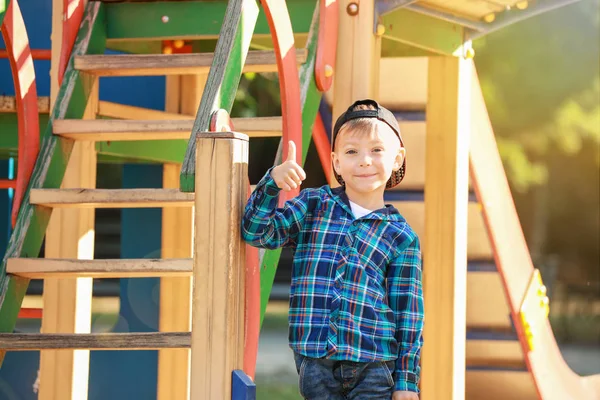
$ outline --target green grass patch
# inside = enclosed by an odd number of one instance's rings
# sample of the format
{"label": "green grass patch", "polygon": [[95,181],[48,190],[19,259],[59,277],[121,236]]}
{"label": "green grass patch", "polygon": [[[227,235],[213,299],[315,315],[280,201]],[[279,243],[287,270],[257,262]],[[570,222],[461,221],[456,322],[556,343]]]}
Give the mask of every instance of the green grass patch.
{"label": "green grass patch", "polygon": [[267,384],[261,384],[257,382],[257,400],[303,400],[299,393],[298,386],[297,384],[277,384],[273,383]]}

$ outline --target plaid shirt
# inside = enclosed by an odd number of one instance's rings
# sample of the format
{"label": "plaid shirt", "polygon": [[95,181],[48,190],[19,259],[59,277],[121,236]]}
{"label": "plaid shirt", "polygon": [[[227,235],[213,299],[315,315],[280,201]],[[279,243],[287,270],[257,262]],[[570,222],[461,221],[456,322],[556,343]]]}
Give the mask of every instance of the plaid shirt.
{"label": "plaid shirt", "polygon": [[422,345],[423,311],[421,257],[418,237],[395,208],[389,205],[358,219],[354,218],[344,188],[331,189],[328,185],[315,189],[305,189],[295,198],[286,202],[283,208],[277,208],[279,189],[270,175],[270,169],[256,187],[246,207],[242,223],[242,237],[252,246],[269,249],[291,247],[295,250],[293,264],[289,310],[290,346],[294,351],[309,357],[364,362],[396,360],[396,368],[394,372],[395,390],[418,391],[420,350]]}

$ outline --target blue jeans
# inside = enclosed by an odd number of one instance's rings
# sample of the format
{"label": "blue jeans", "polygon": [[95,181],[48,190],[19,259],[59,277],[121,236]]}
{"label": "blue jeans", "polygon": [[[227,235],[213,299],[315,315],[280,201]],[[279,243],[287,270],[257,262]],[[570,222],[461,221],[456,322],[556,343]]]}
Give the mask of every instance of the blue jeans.
{"label": "blue jeans", "polygon": [[299,377],[299,390],[303,398],[307,400],[390,400],[394,386],[393,373],[396,361],[362,363],[346,361],[332,360],[322,358],[318,359],[311,358],[295,353],[295,362]]}

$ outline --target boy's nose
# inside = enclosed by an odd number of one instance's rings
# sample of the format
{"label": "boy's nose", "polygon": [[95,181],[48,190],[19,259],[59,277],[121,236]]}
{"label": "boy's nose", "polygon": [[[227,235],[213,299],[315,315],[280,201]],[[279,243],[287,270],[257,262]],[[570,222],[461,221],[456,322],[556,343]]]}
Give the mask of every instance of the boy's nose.
{"label": "boy's nose", "polygon": [[363,166],[369,166],[372,164],[372,160],[370,156],[366,155],[362,157],[361,156],[360,165]]}

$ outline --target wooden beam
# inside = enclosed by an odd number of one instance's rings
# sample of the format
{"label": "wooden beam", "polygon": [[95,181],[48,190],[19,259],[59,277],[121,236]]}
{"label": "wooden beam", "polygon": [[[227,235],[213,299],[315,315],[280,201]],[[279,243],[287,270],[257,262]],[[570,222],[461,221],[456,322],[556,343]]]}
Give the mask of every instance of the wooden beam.
{"label": "wooden beam", "polygon": [[377,42],[381,40],[373,32],[374,10],[375,4],[374,0],[361,1],[358,6],[358,15],[349,15],[348,8],[350,3],[358,4],[349,0],[341,0],[339,4],[339,17],[338,36],[351,45],[343,46],[337,46],[336,65],[333,100],[333,121],[355,101],[360,99],[369,98],[378,99],[379,73],[379,47]]}
{"label": "wooden beam", "polygon": [[32,189],[30,196],[30,203],[34,205],[57,208],[146,208],[169,207],[192,207],[194,200],[194,193],[182,193],[177,189]]}
{"label": "wooden beam", "polygon": [[[57,120],[53,122],[53,134],[76,140],[99,141],[128,141],[151,140],[167,140],[188,139],[194,124],[194,119],[168,120],[83,120],[67,119],[69,120]],[[236,130],[246,134],[250,137],[276,137],[281,136],[281,117],[257,117],[255,118],[234,118],[232,122]]]}
{"label": "wooden beam", "polygon": [[[71,276],[71,279],[58,279],[50,277],[44,281],[44,309],[41,333],[90,333],[91,327],[92,278]],[[89,351],[84,350],[58,352],[54,351],[46,352],[40,356],[40,380],[39,399],[44,400],[75,399],[86,399],[88,394],[89,366]],[[94,210],[60,210],[52,214],[46,232],[46,240],[45,257],[54,258],[69,258],[94,259],[95,217]],[[74,145],[61,186],[63,188],[94,188],[96,184],[96,169],[97,156],[93,142],[83,141]],[[99,94],[99,81],[93,78],[92,88],[82,119],[93,120],[96,116]],[[58,63],[53,62],[53,66],[58,68]],[[62,37],[55,38],[60,42]],[[57,88],[54,93],[59,93]]]}
{"label": "wooden beam", "polygon": [[[214,57],[214,53],[194,53],[190,54],[162,54],[140,55],[131,54],[119,55],[88,55],[75,57],[74,65],[77,70],[100,76],[151,76],[174,75],[207,74],[210,70]],[[276,57],[274,51],[250,51],[243,67],[243,72],[251,72],[260,73],[277,71]],[[306,50],[297,48],[296,53],[297,64],[300,65],[306,61]]]}
{"label": "wooden beam", "polygon": [[[427,97],[427,57],[398,57],[396,58],[381,58],[379,66],[380,81],[379,88],[379,103],[391,110],[404,111],[423,111],[426,109]],[[411,167],[411,174],[414,170]]]}
{"label": "wooden beam", "polygon": [[468,193],[469,166],[468,161],[470,117],[469,110],[471,71],[471,63],[460,58],[446,57],[431,57],[429,61],[427,117],[425,204],[425,233],[423,243],[425,312],[429,322],[425,325],[422,364],[422,399],[464,399],[465,362],[466,297]]}
{"label": "wooden beam", "polygon": [[244,310],[245,264],[245,247],[242,243],[240,233],[240,222],[247,195],[248,138],[238,134],[222,135],[203,133],[197,135],[196,182],[194,256],[194,280],[192,317],[191,390],[191,400],[231,398],[232,370],[243,368],[245,320]]}
{"label": "wooden beam", "polygon": [[179,277],[190,277],[192,272],[192,259],[113,259],[89,260],[57,258],[53,259],[47,258],[38,259],[34,258],[17,258],[8,260],[7,273],[33,279],[86,277],[91,278],[128,278],[174,276]]}
{"label": "wooden beam", "polygon": [[[191,331],[192,291],[192,282],[191,277],[162,277],[160,285],[159,330],[164,332],[169,331]],[[190,395],[190,350],[186,349],[159,350],[157,389],[157,400],[187,400]],[[162,227],[161,238],[162,258],[192,257],[193,235],[193,208],[165,208],[162,213]],[[193,120],[201,99],[205,86],[207,75],[200,75],[167,76],[166,87],[165,108],[167,112],[175,112],[187,115]],[[181,164],[164,164],[163,169],[163,188],[178,188]]]}
{"label": "wooden beam", "polygon": [[99,350],[148,350],[166,348],[186,348],[190,346],[190,332],[171,332],[167,333],[157,332],[149,333],[105,333],[83,334],[43,334],[31,333],[22,334],[11,333],[0,333],[0,349],[14,351],[47,350],[72,350],[76,349]]}

